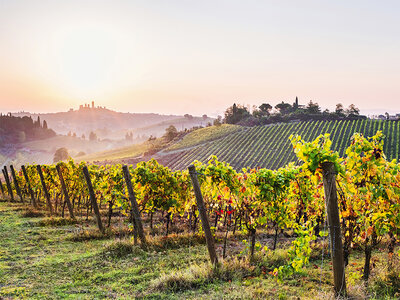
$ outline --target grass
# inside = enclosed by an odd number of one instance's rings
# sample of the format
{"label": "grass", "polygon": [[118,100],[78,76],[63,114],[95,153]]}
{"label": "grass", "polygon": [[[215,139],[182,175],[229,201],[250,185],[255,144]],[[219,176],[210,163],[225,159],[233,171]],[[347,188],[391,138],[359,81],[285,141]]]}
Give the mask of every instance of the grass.
{"label": "grass", "polygon": [[[319,251],[312,255],[310,265],[299,274],[279,282],[270,274],[271,270],[285,262],[288,253],[283,248],[266,254],[259,252],[251,265],[244,256],[236,256],[222,260],[220,266],[215,269],[209,263],[208,253],[203,237],[187,233],[173,234],[168,237],[147,237],[150,245],[145,249],[133,244],[132,239],[128,236],[118,239],[112,234],[101,236],[97,231],[93,222],[87,223],[81,218],[77,223],[36,215],[29,217],[25,208],[15,203],[0,202],[0,298],[59,299],[103,299],[107,298],[130,299],[134,298],[145,299],[299,299],[332,299],[332,273],[326,248],[323,265]],[[363,255],[358,252],[352,253],[350,266],[347,271],[349,290],[354,299],[395,299],[399,294],[399,262],[395,262],[393,268],[387,268],[385,250],[378,250],[373,254],[376,258],[369,289],[366,289],[354,273],[359,274],[363,261]],[[216,249],[221,247],[220,241]]]}
{"label": "grass", "polygon": [[114,160],[139,156],[141,155],[149,149],[151,145],[146,142],[138,144],[132,145],[120,148],[99,152],[94,153],[77,158],[78,161],[84,161],[91,162],[95,161]]}
{"label": "grass", "polygon": [[221,138],[233,133],[243,130],[244,127],[236,125],[224,124],[220,126],[214,126],[203,128],[198,129],[183,137],[183,139],[177,143],[166,149],[169,151],[177,150],[194,146],[201,144]]}

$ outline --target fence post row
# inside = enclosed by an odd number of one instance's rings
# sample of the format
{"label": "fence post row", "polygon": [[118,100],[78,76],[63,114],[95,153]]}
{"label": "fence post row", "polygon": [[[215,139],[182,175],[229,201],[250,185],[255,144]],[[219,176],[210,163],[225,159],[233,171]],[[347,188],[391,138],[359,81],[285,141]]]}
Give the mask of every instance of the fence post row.
{"label": "fence post row", "polygon": [[35,208],[37,208],[36,200],[34,194],[34,193],[31,186],[29,177],[26,171],[26,169],[24,165],[22,165],[21,168],[23,172],[24,177],[27,184],[28,191],[29,191],[32,203]]}
{"label": "fence post row", "polygon": [[104,234],[105,232],[104,228],[102,224],[101,218],[98,206],[94,192],[88,169],[85,165],[83,168],[83,172],[86,180],[92,205],[96,218],[97,224],[101,233]]}
{"label": "fence post row", "polygon": [[322,163],[324,190],[330,238],[331,252],[334,280],[334,291],[336,296],[346,296],[346,287],[345,272],[343,250],[341,235],[341,229],[339,217],[338,202],[336,185],[335,174],[335,166],[331,161]]}
{"label": "fence post row", "polygon": [[51,203],[50,196],[47,189],[44,178],[41,167],[40,165],[37,165],[37,171],[39,174],[39,175],[44,192],[46,198],[47,204],[49,208],[51,216],[53,213],[53,208]]}
{"label": "fence post row", "polygon": [[146,239],[144,233],[142,222],[138,205],[137,203],[135,194],[132,187],[132,182],[128,167],[125,164],[123,167],[123,171],[126,184],[132,208],[134,219],[134,225],[136,228],[140,239],[143,244],[146,244]]}
{"label": "fence post row", "polygon": [[20,187],[16,176],[15,170],[13,166],[14,165],[10,165],[10,168],[14,183],[15,188],[19,197],[21,202],[24,203],[24,201]]}
{"label": "fence post row", "polygon": [[65,201],[69,210],[70,218],[75,219],[75,218],[72,205],[70,201],[70,200],[67,189],[65,183],[60,166],[61,165],[56,165],[56,169],[58,173],[62,188],[64,195]]}
{"label": "fence post row", "polygon": [[188,168],[195,194],[199,213],[202,223],[203,230],[205,234],[208,250],[210,257],[211,262],[215,265],[218,263],[218,259],[216,253],[214,239],[212,235],[204,203],[199,182],[198,179],[196,170],[194,165],[190,165]]}
{"label": "fence post row", "polygon": [[4,168],[2,171],[5,178],[8,190],[9,196],[10,196],[12,201],[14,201],[14,199],[13,192],[11,187],[10,180],[8,173],[7,168],[5,165]]}

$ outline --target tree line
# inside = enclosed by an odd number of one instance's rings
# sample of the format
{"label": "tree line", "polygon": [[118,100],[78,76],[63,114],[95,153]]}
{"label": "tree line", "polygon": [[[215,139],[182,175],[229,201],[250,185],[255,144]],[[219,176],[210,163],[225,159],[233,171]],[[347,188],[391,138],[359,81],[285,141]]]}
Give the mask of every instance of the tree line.
{"label": "tree line", "polygon": [[259,106],[253,105],[252,109],[248,106],[234,103],[234,104],[226,109],[223,120],[220,118],[216,120],[215,125],[218,125],[223,122],[229,124],[236,124],[248,126],[253,126],[281,122],[285,122],[297,120],[303,121],[312,120],[329,120],[352,119],[365,119],[368,117],[360,115],[360,110],[354,104],[350,104],[348,108],[346,108],[340,103],[336,104],[335,111],[329,111],[328,109],[322,110],[319,104],[310,100],[307,105],[300,105],[296,96],[295,102],[291,104],[283,101],[274,106],[268,103],[263,103]]}
{"label": "tree line", "polygon": [[0,143],[8,144],[21,143],[30,140],[43,139],[55,136],[57,134],[51,129],[49,129],[46,121],[41,121],[39,115],[35,121],[34,121],[31,116],[17,117],[13,116],[10,114],[4,115],[0,113]]}

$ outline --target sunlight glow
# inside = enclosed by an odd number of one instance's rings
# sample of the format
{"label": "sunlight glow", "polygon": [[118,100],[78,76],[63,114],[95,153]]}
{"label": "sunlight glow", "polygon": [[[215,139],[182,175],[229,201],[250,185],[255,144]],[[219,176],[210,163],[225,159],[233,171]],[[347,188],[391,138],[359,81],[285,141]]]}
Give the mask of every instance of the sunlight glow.
{"label": "sunlight glow", "polygon": [[111,35],[106,32],[92,29],[70,31],[66,36],[59,40],[55,53],[54,61],[59,82],[76,97],[90,97],[104,90],[104,87],[111,83],[115,75],[117,62],[117,56],[116,42]]}

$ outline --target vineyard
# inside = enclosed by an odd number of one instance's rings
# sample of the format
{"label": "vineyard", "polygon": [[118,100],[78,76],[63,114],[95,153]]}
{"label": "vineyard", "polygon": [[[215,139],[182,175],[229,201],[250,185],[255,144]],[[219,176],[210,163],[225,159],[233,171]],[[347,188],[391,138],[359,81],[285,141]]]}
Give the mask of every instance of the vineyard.
{"label": "vineyard", "polygon": [[[326,121],[302,122],[296,123],[276,124],[249,128],[243,127],[243,130],[230,133],[214,141],[209,142],[205,139],[202,144],[172,155],[165,161],[165,165],[175,170],[181,170],[186,168],[189,164],[195,160],[206,162],[211,155],[216,155],[219,159],[228,163],[237,170],[244,168],[254,168],[259,167],[264,168],[277,169],[284,166],[290,162],[296,161],[296,157],[292,150],[289,139],[289,135],[300,135],[304,140],[309,141],[313,140],[321,134],[330,133],[332,141],[332,149],[339,152],[340,155],[343,156],[353,133],[358,132],[366,136],[373,136],[378,130],[382,131],[385,137],[384,151],[389,160],[395,159],[399,159],[400,142],[399,138],[400,134],[400,122],[396,121],[387,121],[366,119],[368,120]],[[186,143],[178,144],[171,149],[181,149]]]}
{"label": "vineyard", "polygon": [[[381,264],[390,270],[389,281],[399,277],[398,268],[397,245],[400,235],[400,166],[394,158],[398,157],[398,122],[359,121],[306,123],[277,125],[253,128],[238,132],[190,151],[181,160],[175,169],[196,157],[193,151],[198,151],[198,157],[205,157],[212,153],[229,162],[233,167],[213,156],[206,162],[197,161],[189,170],[175,171],[152,160],[133,166],[112,165],[100,166],[70,161],[52,165],[27,165],[16,171],[13,167],[3,169],[5,182],[0,182],[3,199],[31,206],[34,211],[45,211],[52,217],[59,216],[69,220],[88,219],[94,216],[100,235],[111,234],[115,228],[128,224],[134,245],[139,245],[143,251],[151,251],[151,241],[154,236],[164,236],[163,241],[188,234],[201,239],[205,237],[211,262],[215,267],[204,273],[191,270],[191,284],[181,282],[164,275],[162,282],[152,283],[155,288],[178,292],[197,288],[194,282],[211,283],[215,280],[232,281],[226,270],[233,267],[234,272],[245,269],[249,278],[259,277],[274,280],[278,284],[294,277],[300,280],[310,265],[320,274],[319,288],[322,284],[322,277],[327,277],[328,290],[337,295],[347,295],[346,288],[357,282],[364,282],[367,294],[375,291],[368,285],[378,263],[376,251],[387,253],[387,260]],[[399,289],[392,281],[384,291],[385,295],[398,296]],[[271,169],[261,168],[248,168],[238,172],[234,169],[244,162],[250,167],[269,165]],[[268,260],[281,249],[285,251],[285,257],[273,263]],[[242,157],[240,149],[248,149],[252,149],[252,157]],[[277,168],[296,158],[301,164],[289,164],[282,168]],[[220,251],[215,250],[215,240],[222,242]],[[365,132],[370,138],[358,133],[349,138],[353,131]],[[371,134],[379,129],[388,134],[388,138],[380,131],[375,135]],[[363,258],[361,266],[357,263],[361,254]],[[331,131],[332,141],[328,134],[318,134]],[[331,214],[336,214],[337,224]],[[282,150],[273,152],[272,147]]]}

